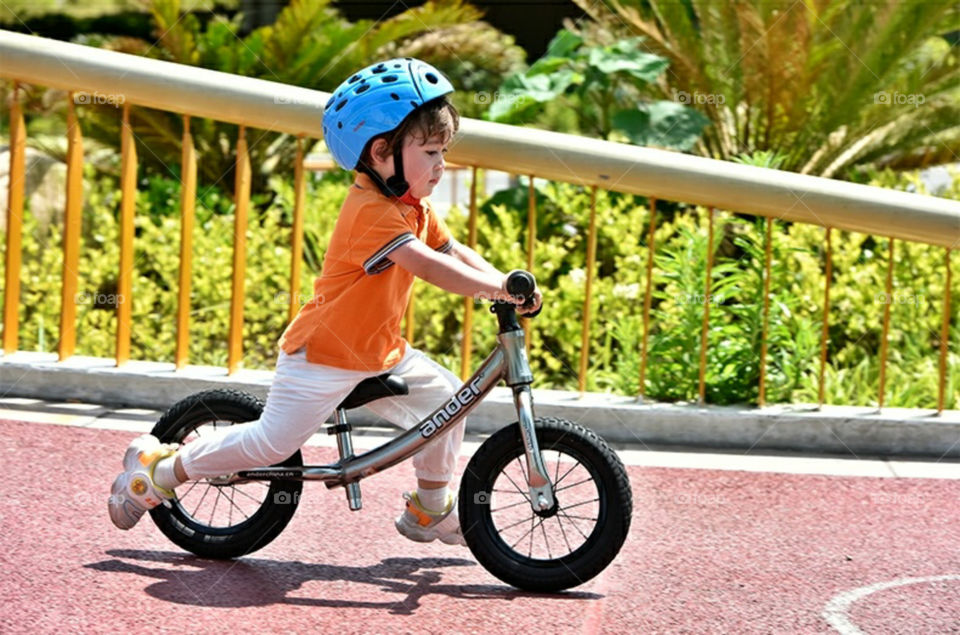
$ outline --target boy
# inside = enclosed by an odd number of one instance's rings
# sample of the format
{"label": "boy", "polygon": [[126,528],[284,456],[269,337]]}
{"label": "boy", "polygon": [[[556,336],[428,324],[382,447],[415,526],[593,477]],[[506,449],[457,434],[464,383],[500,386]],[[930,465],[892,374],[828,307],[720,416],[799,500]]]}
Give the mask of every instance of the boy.
{"label": "boy", "polygon": [[[180,447],[163,445],[151,434],[136,438],[125,452],[124,471],[115,479],[108,505],[111,520],[121,529],[130,529],[147,510],[175,496],[174,489],[185,482],[281,462],[300,448],[360,380],[389,371],[405,378],[411,394],[381,399],[366,406],[404,429],[417,424],[461,386],[458,377],[403,341],[399,330],[415,276],[453,293],[518,301],[505,293],[506,276],[469,248],[456,242],[426,199],[442,177],[445,151],[459,124],[458,112],[445,98],[454,88],[438,70],[418,59],[393,59],[365,68],[342,83],[325,106],[323,129],[328,148],[339,165],[358,172],[341,210],[313,295],[281,337],[276,373],[260,420],[234,425]],[[413,541],[463,544],[451,482],[465,427],[463,422],[413,457],[418,482],[416,491],[404,493],[405,508],[394,524],[400,533]],[[541,305],[540,291],[520,313],[534,312]]]}

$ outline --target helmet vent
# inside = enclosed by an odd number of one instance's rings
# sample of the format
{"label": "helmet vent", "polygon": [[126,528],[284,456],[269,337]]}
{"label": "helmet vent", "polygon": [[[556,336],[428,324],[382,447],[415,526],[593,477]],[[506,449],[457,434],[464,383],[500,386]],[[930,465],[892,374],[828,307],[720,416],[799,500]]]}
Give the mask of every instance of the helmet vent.
{"label": "helmet vent", "polygon": [[432,84],[437,84],[439,80],[438,79],[436,75],[432,73],[428,73],[426,74],[425,75],[425,79]]}
{"label": "helmet vent", "polygon": [[357,74],[355,75],[349,79],[348,83],[352,84],[361,79],[361,74]]}
{"label": "helmet vent", "polygon": [[355,94],[360,94],[364,92],[370,88],[370,84],[362,84],[355,89]]}
{"label": "helmet vent", "polygon": [[381,81],[384,83],[389,83],[396,82],[398,78],[396,75],[387,75],[383,77]]}
{"label": "helmet vent", "polygon": [[400,98],[396,93],[391,93],[390,95],[392,99],[397,100],[401,99]]}
{"label": "helmet vent", "polygon": [[370,71],[374,74],[379,74],[387,71],[387,68],[383,63],[379,64]]}
{"label": "helmet vent", "polygon": [[346,105],[348,101],[347,99],[344,99],[338,103],[335,109],[336,112],[338,112]]}

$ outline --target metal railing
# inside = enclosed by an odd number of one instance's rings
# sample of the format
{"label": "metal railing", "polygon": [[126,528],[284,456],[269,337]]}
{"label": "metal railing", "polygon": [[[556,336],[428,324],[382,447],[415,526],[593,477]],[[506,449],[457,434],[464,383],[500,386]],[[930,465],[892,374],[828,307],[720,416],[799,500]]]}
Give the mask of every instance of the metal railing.
{"label": "metal railing", "polygon": [[[289,316],[296,314],[303,243],[304,173],[303,140],[322,137],[321,120],[328,93],[25,35],[0,31],[0,76],[14,81],[10,115],[11,159],[7,238],[3,344],[6,354],[17,350],[21,225],[23,209],[25,129],[17,88],[21,82],[69,90],[68,113],[67,192],[59,358],[63,360],[73,355],[81,202],[82,142],[72,91],[123,94],[121,253],[120,293],[129,292],[133,245],[133,201],[136,194],[136,156],[129,121],[130,104],[180,113],[183,117],[181,192],[182,234],[176,360],[178,369],[187,362],[191,237],[196,189],[196,157],[189,129],[189,117],[203,117],[239,125],[236,154],[234,257],[227,372],[233,373],[241,362],[245,263],[244,245],[251,180],[246,127],[289,133],[297,137]],[[476,247],[477,168],[490,168],[530,176],[527,265],[533,269],[536,217],[533,176],[592,188],[583,325],[578,382],[584,392],[589,355],[590,309],[596,252],[596,194],[598,188],[647,196],[650,206],[639,394],[644,395],[648,353],[657,200],[674,200],[708,207],[711,246],[715,208],[767,217],[765,242],[763,328],[760,368],[759,404],[764,405],[773,218],[824,226],[827,247],[819,396],[822,405],[830,299],[831,235],[833,228],[891,237],[886,291],[891,292],[894,240],[916,241],[946,248],[946,279],[940,348],[938,411],[943,411],[950,309],[950,252],[960,240],[960,202],[570,135],[463,118],[460,132],[451,146],[449,159],[472,169],[468,246]],[[117,365],[129,358],[130,318],[129,302],[118,304]],[[461,375],[467,376],[470,363],[473,301],[464,301],[464,332]],[[705,302],[700,350],[699,395],[704,400],[709,302]],[[885,303],[878,402],[883,405],[890,303]],[[709,250],[705,297],[709,297],[713,250]],[[406,326],[408,338],[413,330],[412,299]]]}

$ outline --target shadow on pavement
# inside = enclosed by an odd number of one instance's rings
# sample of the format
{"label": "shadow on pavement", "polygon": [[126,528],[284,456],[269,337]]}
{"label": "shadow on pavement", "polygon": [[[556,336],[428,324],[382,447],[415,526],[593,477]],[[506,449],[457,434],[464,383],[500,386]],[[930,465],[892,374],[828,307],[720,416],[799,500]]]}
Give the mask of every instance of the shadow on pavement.
{"label": "shadow on pavement", "polygon": [[[357,567],[250,558],[227,561],[204,559],[185,553],[138,550],[108,550],[113,559],[83,565],[87,568],[111,573],[129,573],[159,580],[145,587],[145,592],[158,599],[179,604],[226,608],[288,604],[304,606],[381,609],[392,614],[413,615],[425,595],[439,595],[457,598],[509,600],[525,597],[548,597],[577,600],[602,599],[602,595],[584,592],[539,594],[521,591],[505,585],[442,584],[442,568],[476,566],[475,562],[460,558],[388,558],[376,565]],[[287,597],[288,593],[311,581],[364,583],[376,586],[373,596],[385,593],[403,595],[401,599],[377,601],[294,597]],[[149,563],[161,563],[163,567],[150,567]]]}

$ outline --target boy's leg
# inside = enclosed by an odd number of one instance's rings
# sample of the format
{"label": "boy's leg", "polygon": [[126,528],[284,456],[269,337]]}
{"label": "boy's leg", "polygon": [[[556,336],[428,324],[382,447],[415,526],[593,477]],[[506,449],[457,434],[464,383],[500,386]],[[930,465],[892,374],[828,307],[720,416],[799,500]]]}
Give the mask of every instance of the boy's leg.
{"label": "boy's leg", "polygon": [[[420,423],[424,418],[455,393],[462,383],[456,375],[429,358],[422,352],[408,345],[407,351],[400,363],[388,371],[404,378],[409,388],[409,395],[383,398],[370,403],[365,406],[379,416],[404,429],[408,429]],[[453,478],[464,434],[465,419],[457,423],[454,429],[446,431],[438,440],[432,442],[412,458],[418,480],[436,484],[448,484]]]}
{"label": "boy's leg", "polygon": [[115,481],[109,504],[110,515],[116,525],[124,530],[132,527],[147,509],[172,496],[170,490],[178,483],[157,482],[154,477],[167,476],[171,471],[179,472],[177,480],[213,477],[246,469],[265,466],[284,460],[301,447],[356,384],[371,373],[333,368],[307,362],[303,351],[293,355],[280,353],[274,378],[262,416],[256,421],[230,426],[195,439],[182,447],[174,454],[159,451],[156,439],[147,435],[136,440],[128,450],[124,464],[124,471]]}
{"label": "boy's leg", "polygon": [[[416,541],[427,542],[437,539],[448,544],[465,544],[456,512],[456,497],[450,493],[449,485],[455,470],[465,427],[463,419],[415,455],[413,461],[418,482],[417,492],[404,493],[405,509],[395,524],[401,535]],[[428,358],[425,354],[409,346],[403,360],[388,372],[404,377],[411,394],[380,399],[367,405],[373,412],[407,430],[416,425],[452,395],[462,384],[454,374]]]}

